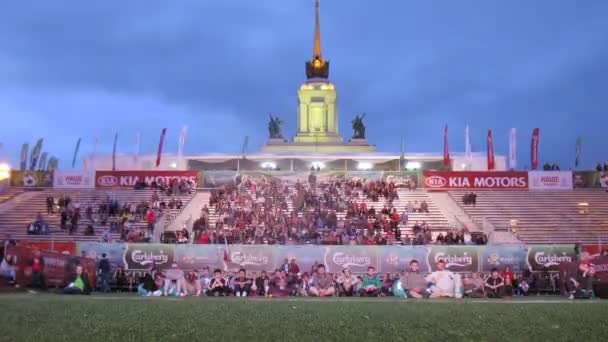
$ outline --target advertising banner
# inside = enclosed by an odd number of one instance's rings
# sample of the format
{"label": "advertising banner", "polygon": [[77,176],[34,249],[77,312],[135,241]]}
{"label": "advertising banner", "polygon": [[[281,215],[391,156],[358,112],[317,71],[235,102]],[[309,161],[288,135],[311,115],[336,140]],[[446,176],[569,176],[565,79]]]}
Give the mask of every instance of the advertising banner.
{"label": "advertising banner", "polygon": [[150,268],[154,264],[161,269],[165,269],[170,267],[174,260],[175,249],[176,245],[166,244],[128,244],[124,256],[124,263],[127,270],[145,270]]}
{"label": "advertising banner", "polygon": [[382,180],[389,182],[393,182],[396,187],[403,187],[415,186],[419,185],[418,172],[414,171],[392,172],[385,171],[383,174]]}
{"label": "advertising banner", "polygon": [[521,272],[527,268],[526,266],[527,246],[485,246],[481,247],[481,272],[489,272],[494,268],[502,270],[507,266],[509,266],[513,272]]}
{"label": "advertising banner", "polygon": [[422,246],[389,246],[385,247],[379,247],[379,271],[384,273],[385,272],[396,273],[409,270],[409,265],[412,260],[418,260],[420,272],[424,273],[429,272],[429,267],[427,261],[427,255],[430,251],[429,248]]}
{"label": "advertising banner", "polygon": [[236,180],[237,180],[238,172],[234,171],[204,171],[202,175],[202,188],[220,188],[226,185],[231,184],[235,184]]}
{"label": "advertising banner", "polygon": [[53,188],[70,188],[75,189],[92,188],[95,186],[94,181],[95,178],[93,174],[89,172],[79,171],[54,171],[53,178]]}
{"label": "advertising banner", "polygon": [[42,187],[53,187],[53,172],[41,171],[29,171],[11,170],[10,175],[10,185],[14,187],[29,187],[33,188]]}
{"label": "advertising banner", "polygon": [[588,171],[573,171],[573,186],[576,188],[608,188],[608,172]]}
{"label": "advertising banner", "polygon": [[111,243],[79,242],[77,246],[78,255],[97,261],[101,260],[102,254],[106,253],[106,258],[109,260],[112,270],[120,266],[125,267],[124,256],[127,249],[127,243]]}
{"label": "advertising banner", "polygon": [[596,273],[595,272],[595,277],[604,282],[608,282],[608,257],[597,257],[595,258],[590,260],[590,263],[594,269]]}
{"label": "advertising banner", "polygon": [[224,260],[223,257],[224,247],[221,245],[222,261],[224,270],[237,270],[241,268],[252,271],[273,271],[278,267],[277,256],[277,247],[266,245],[234,245],[228,247],[228,260]]}
{"label": "advertising banner", "polygon": [[371,248],[363,246],[324,246],[324,255],[323,262],[328,272],[336,273],[341,271],[345,268],[349,268],[354,273],[365,273],[368,267],[372,266],[378,269],[378,263],[377,248]]}
{"label": "advertising banner", "polygon": [[[94,261],[89,259],[66,255],[60,253],[47,251],[41,251],[39,255],[43,258],[44,266],[43,270],[46,285],[50,287],[62,287],[66,286],[70,278],[75,271],[76,264],[82,265],[89,276],[89,280],[91,284],[95,284],[95,266]],[[25,246],[9,246],[6,253],[17,257],[17,268],[16,275],[18,284],[23,287],[28,286],[32,278],[31,269],[31,263],[36,250]]]}
{"label": "advertising banner", "polygon": [[199,185],[199,179],[200,173],[197,171],[96,171],[95,176],[95,188],[133,188],[137,182],[143,181],[147,186],[151,186],[154,181],[158,183],[162,180],[165,184],[174,179],[194,182],[195,186]]}
{"label": "advertising banner", "polygon": [[29,247],[35,250],[55,252],[60,254],[67,255],[76,256],[77,252],[76,243],[68,241],[67,242],[55,241],[38,241],[20,240],[18,245],[22,246]]}
{"label": "advertising banner", "polygon": [[600,256],[602,251],[608,251],[608,245],[604,244],[605,245],[597,244],[591,244],[589,245],[582,245],[581,248],[581,259],[588,259],[598,257]]}
{"label": "advertising banner", "polygon": [[221,268],[224,249],[224,245],[191,245],[177,245],[175,248],[175,259],[177,262],[179,267],[183,270],[196,270],[200,271],[203,267],[207,266],[212,270],[216,268]]}
{"label": "advertising banner", "polygon": [[486,172],[454,171],[423,171],[424,187],[428,189],[440,190],[459,189],[486,189],[509,190],[528,190],[528,172]]}
{"label": "advertising banner", "polygon": [[528,171],[529,185],[529,189],[540,190],[572,190],[573,186],[573,177],[571,171]]}
{"label": "advertising banner", "polygon": [[473,272],[479,270],[479,246],[432,246],[430,253],[428,255],[429,272],[437,270],[436,264],[442,259],[445,263],[447,269],[453,272]]}
{"label": "advertising banner", "polygon": [[567,245],[533,245],[529,247],[527,259],[528,267],[531,271],[558,271],[560,264],[570,263],[576,260],[575,246],[569,244]]}

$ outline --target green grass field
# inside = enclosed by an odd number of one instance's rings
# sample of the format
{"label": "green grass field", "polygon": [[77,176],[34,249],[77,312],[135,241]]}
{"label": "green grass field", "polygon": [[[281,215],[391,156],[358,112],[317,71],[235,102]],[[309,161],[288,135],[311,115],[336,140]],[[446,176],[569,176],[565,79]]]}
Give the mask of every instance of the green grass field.
{"label": "green grass field", "polygon": [[608,301],[600,300],[570,302],[554,298],[540,297],[496,301],[480,300],[401,300],[394,298],[326,298],[322,299],[276,298],[143,298],[124,294],[81,296],[64,296],[48,294],[0,295],[0,340],[5,341],[199,341],[380,341],[501,341],[598,341],[608,338]]}

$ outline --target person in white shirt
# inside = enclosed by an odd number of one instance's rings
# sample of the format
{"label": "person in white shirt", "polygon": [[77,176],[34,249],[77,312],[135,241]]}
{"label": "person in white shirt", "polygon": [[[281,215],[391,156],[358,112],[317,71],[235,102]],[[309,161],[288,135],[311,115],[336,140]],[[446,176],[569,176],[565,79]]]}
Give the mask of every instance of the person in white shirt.
{"label": "person in white shirt", "polygon": [[452,272],[448,270],[445,270],[445,261],[440,259],[437,263],[437,270],[428,275],[426,278],[427,281],[433,284],[430,289],[431,293],[430,298],[454,297],[456,280],[456,275]]}

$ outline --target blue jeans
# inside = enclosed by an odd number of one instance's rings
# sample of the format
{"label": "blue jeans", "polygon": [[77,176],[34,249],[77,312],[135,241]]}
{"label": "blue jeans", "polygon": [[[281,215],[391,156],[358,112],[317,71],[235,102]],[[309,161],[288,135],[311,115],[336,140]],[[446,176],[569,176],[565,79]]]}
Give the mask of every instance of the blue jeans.
{"label": "blue jeans", "polygon": [[103,292],[110,292],[111,290],[109,283],[110,281],[110,274],[108,273],[100,273],[99,276],[99,281],[100,291]]}

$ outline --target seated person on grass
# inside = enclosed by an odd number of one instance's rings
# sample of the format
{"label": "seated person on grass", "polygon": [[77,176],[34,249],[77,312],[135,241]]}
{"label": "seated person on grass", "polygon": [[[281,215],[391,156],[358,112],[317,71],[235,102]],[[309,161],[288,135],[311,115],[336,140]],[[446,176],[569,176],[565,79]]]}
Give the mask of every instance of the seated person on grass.
{"label": "seated person on grass", "polygon": [[274,276],[272,278],[269,283],[269,295],[277,297],[285,297],[291,295],[291,287],[285,269],[281,269],[276,271]]}
{"label": "seated person on grass", "polygon": [[240,297],[246,297],[251,294],[251,290],[252,280],[246,277],[246,273],[245,269],[240,269],[237,276],[233,281],[235,296]]}
{"label": "seated person on grass", "polygon": [[457,281],[458,280],[454,273],[450,271],[445,269],[445,261],[441,259],[436,263],[437,270],[433,272],[426,277],[427,282],[431,283],[430,290],[430,298],[454,297],[454,292]]}
{"label": "seated person on grass", "polygon": [[90,294],[91,290],[89,283],[87,274],[84,271],[82,266],[78,265],[76,268],[76,274],[72,277],[70,282],[67,287],[63,289],[63,294]]}
{"label": "seated person on grass", "polygon": [[317,271],[312,280],[312,285],[309,291],[311,296],[316,296],[320,297],[331,296],[335,294],[335,290],[332,275],[327,273],[324,265],[321,264],[317,266]]}
{"label": "seated person on grass", "polygon": [[356,276],[352,274],[349,268],[345,268],[340,275],[337,280],[338,288],[338,292],[340,296],[346,296],[351,297],[355,293],[354,289],[359,282],[359,280]]}
{"label": "seated person on grass", "polygon": [[595,271],[590,265],[588,261],[585,260],[580,262],[576,273],[567,275],[566,284],[566,288],[569,294],[569,299],[586,299],[591,297],[592,286],[592,282]]}
{"label": "seated person on grass", "polygon": [[170,269],[165,272],[165,276],[164,291],[163,296],[170,296],[173,292],[175,296],[187,296],[187,292],[185,286],[184,272],[178,268],[177,262],[173,262]]}
{"label": "seated person on grass", "polygon": [[223,278],[221,269],[214,269],[214,276],[210,282],[209,288],[207,291],[207,296],[226,296],[228,292],[228,287],[227,289],[226,280]]}
{"label": "seated person on grass", "polygon": [[368,272],[364,275],[359,292],[360,296],[377,297],[379,294],[382,287],[382,283],[379,277],[375,273],[375,268],[371,266],[368,268]]}
{"label": "seated person on grass", "polygon": [[503,279],[496,268],[492,269],[490,277],[487,278],[484,285],[486,294],[488,298],[502,298],[504,295],[504,286],[505,284]]}
{"label": "seated person on grass", "polygon": [[201,281],[199,281],[199,274],[197,270],[195,270],[191,272],[186,272],[185,277],[184,285],[186,293],[187,293],[194,296],[200,296],[202,291],[201,288]]}
{"label": "seated person on grass", "polygon": [[482,298],[485,296],[484,285],[484,281],[480,277],[478,272],[473,272],[471,276],[466,278],[463,280],[464,290],[464,295],[471,298]]}
{"label": "seated person on grass", "polygon": [[261,271],[260,276],[255,279],[255,285],[258,297],[259,296],[267,296],[269,293],[270,278],[267,275],[266,271]]}
{"label": "seated person on grass", "polygon": [[414,259],[410,261],[409,270],[405,275],[405,281],[403,286],[407,293],[407,298],[414,298],[418,299],[423,298],[428,298],[429,292],[426,291],[427,287],[427,282],[424,275],[420,272],[419,267],[419,262]]}

